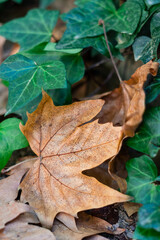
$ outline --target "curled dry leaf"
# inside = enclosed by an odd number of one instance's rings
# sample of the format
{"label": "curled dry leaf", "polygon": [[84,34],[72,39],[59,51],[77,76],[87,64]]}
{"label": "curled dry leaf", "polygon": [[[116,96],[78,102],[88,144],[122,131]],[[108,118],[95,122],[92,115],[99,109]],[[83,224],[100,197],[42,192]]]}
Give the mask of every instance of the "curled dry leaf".
{"label": "curled dry leaf", "polygon": [[33,212],[29,205],[28,205],[21,203],[13,201],[9,203],[4,203],[0,205],[0,229],[3,229],[4,228],[6,223],[11,221],[21,214],[21,213],[28,212]]}
{"label": "curled dry leaf", "polygon": [[122,202],[130,200],[131,198],[98,182],[96,179],[86,176],[81,172],[87,169],[93,168],[117,154],[122,138],[122,127],[114,127],[112,123],[100,124],[96,121],[89,122],[101,109],[104,103],[103,100],[96,100],[84,101],[65,106],[54,106],[52,99],[45,93],[43,93],[43,98],[36,111],[28,115],[28,120],[25,126],[20,126],[21,130],[28,140],[32,149],[39,158],[26,175],[20,186],[22,190],[21,201],[29,203],[33,208],[37,214],[42,224],[47,227],[51,227],[55,216],[60,212],[64,212],[76,217],[77,212],[93,208],[97,208],[117,202]]}
{"label": "curled dry leaf", "polygon": [[76,225],[76,221],[74,217],[68,214],[64,213],[60,213],[56,216],[56,220],[57,219],[70,229],[73,231],[78,232],[77,226]]}
{"label": "curled dry leaf", "polygon": [[125,203],[123,204],[125,211],[126,211],[128,216],[130,217],[131,216],[135,213],[139,211],[139,209],[142,205],[142,204],[131,202],[127,202],[129,203]]}
{"label": "curled dry leaf", "polygon": [[110,174],[110,175],[117,183],[119,188],[122,193],[126,193],[127,189],[127,180],[126,182],[127,175],[127,171],[125,167],[127,160],[131,159],[130,158],[130,156],[123,148],[118,155],[114,158],[112,158],[109,162],[108,166],[108,170]]}
{"label": "curled dry leaf", "polygon": [[[57,240],[81,240],[85,237],[97,234],[98,233],[102,233],[104,232],[112,234],[120,234],[124,232],[126,230],[118,228],[117,229],[112,231],[112,225],[105,221],[99,218],[83,213],[79,213],[78,215],[79,217],[76,221],[78,231],[73,232],[63,224],[56,220],[54,223],[52,230]],[[98,235],[97,235],[93,237],[97,237],[94,239],[98,239]]]}
{"label": "curled dry leaf", "polygon": [[[108,94],[107,92],[105,97],[104,93],[101,99],[106,100],[101,112],[97,116],[100,120],[101,123],[111,122],[115,125],[123,126],[123,131],[126,136],[133,136],[136,129],[142,120],[142,118],[145,108],[145,94],[143,88],[144,83],[147,79],[148,74],[153,74],[151,75],[156,76],[158,71],[159,63],[151,61],[145,64],[138,68],[128,81],[121,82],[120,87],[114,90]],[[98,99],[101,96],[97,96]]]}
{"label": "curled dry leaf", "polygon": [[[18,240],[16,239],[25,240],[56,240],[52,232],[51,232],[47,229],[37,226],[31,224],[33,223],[34,224],[40,223],[39,222],[35,215],[34,215],[30,213],[26,213],[21,215],[13,221],[9,223],[5,226],[5,229],[0,231],[0,239],[3,240]],[[27,223],[31,223],[30,225]]]}
{"label": "curled dry leaf", "polygon": [[119,189],[117,184],[115,180],[111,177],[109,172],[108,169],[108,161],[107,161],[103,163],[99,166],[95,168],[84,171],[83,173],[88,176],[96,178],[98,181],[112,188],[117,190]]}

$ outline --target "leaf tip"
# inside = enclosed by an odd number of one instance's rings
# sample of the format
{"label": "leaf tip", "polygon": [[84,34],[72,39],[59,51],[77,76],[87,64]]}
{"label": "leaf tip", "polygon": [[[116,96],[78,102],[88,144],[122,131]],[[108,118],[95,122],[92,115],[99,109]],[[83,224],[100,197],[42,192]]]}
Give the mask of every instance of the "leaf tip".
{"label": "leaf tip", "polygon": [[157,62],[150,61],[151,65],[149,70],[152,75],[155,76],[157,75],[159,66],[159,63]]}

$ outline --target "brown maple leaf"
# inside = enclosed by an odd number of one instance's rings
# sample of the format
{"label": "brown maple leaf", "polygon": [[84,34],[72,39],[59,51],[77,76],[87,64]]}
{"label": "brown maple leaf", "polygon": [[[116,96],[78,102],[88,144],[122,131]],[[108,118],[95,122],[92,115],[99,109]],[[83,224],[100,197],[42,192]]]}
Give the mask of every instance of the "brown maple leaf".
{"label": "brown maple leaf", "polygon": [[21,130],[28,140],[32,149],[39,158],[34,164],[25,177],[20,186],[22,190],[21,201],[29,203],[33,208],[37,214],[42,224],[47,227],[51,227],[55,216],[60,212],[64,212],[76,217],[78,212],[86,209],[97,208],[117,202],[122,202],[127,201],[131,198],[100,183],[96,179],[83,175],[82,171],[95,167],[110,158],[117,154],[122,138],[122,127],[114,127],[112,123],[100,124],[97,121],[89,122],[101,109],[104,103],[104,100],[93,100],[80,102],[65,106],[55,107],[52,100],[46,93],[43,93],[43,98],[36,111],[28,115],[28,120],[25,126],[20,126]]}
{"label": "brown maple leaf", "polygon": [[128,81],[121,82],[120,87],[116,89],[109,93],[104,94],[95,96],[93,99],[97,98],[101,98],[106,101],[101,111],[96,118],[99,118],[101,123],[111,122],[115,125],[123,126],[124,135],[132,137],[136,129],[142,120],[142,118],[145,108],[145,94],[143,88],[144,83],[147,79],[148,74],[153,74],[151,75],[156,76],[158,71],[159,63],[150,61],[138,68]]}

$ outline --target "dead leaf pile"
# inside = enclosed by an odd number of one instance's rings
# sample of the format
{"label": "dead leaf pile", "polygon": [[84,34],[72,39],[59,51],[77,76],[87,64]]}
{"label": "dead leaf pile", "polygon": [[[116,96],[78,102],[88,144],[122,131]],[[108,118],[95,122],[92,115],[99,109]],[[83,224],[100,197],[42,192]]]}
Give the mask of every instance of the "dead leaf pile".
{"label": "dead leaf pile", "polygon": [[[44,92],[42,100],[36,110],[32,113],[28,115],[28,120],[25,126],[20,125],[21,130],[28,140],[31,147],[37,158],[20,163],[8,170],[9,177],[0,181],[0,209],[2,214],[0,217],[0,239],[19,239],[23,239],[27,240],[32,239],[80,240],[90,235],[90,240],[105,239],[97,234],[105,232],[111,234],[121,234],[125,230],[119,228],[113,229],[111,224],[101,219],[87,215],[84,211],[90,209],[103,207],[115,203],[130,201],[130,197],[100,182],[94,177],[85,175],[84,171],[97,167],[105,161],[115,157],[119,151],[124,137],[133,135],[136,128],[141,121],[144,110],[144,105],[145,97],[143,89],[143,85],[146,80],[149,73],[156,75],[158,67],[157,63],[150,62],[138,69],[129,81],[124,81],[119,88],[115,90],[101,99],[77,102],[67,106],[55,106],[51,98]],[[110,166],[110,173],[117,181],[116,175]],[[18,189],[22,190],[19,200],[16,200],[18,195]]]}

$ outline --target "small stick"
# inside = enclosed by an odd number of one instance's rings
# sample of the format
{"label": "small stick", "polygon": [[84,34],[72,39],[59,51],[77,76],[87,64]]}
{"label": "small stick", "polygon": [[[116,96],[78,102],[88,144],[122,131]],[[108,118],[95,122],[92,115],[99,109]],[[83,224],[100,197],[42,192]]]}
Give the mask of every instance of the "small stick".
{"label": "small stick", "polygon": [[120,82],[121,84],[122,82],[122,80],[116,65],[112,55],[108,41],[108,39],[105,28],[105,24],[103,20],[101,18],[99,21],[99,25],[103,25],[104,36],[105,38],[106,44],[108,48],[109,54],[111,58],[111,60],[112,62],[117,75]]}

